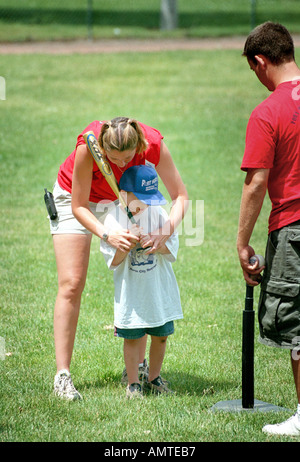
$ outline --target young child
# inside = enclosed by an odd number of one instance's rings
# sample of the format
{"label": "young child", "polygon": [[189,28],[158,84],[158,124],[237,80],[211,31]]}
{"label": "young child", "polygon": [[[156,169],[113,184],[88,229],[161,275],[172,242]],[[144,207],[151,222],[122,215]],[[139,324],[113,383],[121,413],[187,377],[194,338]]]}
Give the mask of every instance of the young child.
{"label": "young child", "polygon": [[138,225],[133,226],[121,204],[107,214],[104,225],[107,230],[130,229],[137,235],[137,245],[128,252],[123,252],[114,248],[102,240],[100,248],[109,268],[114,271],[115,294],[114,299],[114,315],[115,335],[124,338],[124,358],[128,380],[126,394],[127,398],[142,397],[143,390],[139,380],[138,370],[139,366],[139,348],[146,333],[151,336],[148,379],[142,387],[157,393],[169,393],[168,383],[161,379],[160,373],[165,354],[167,337],[174,332],[174,320],[183,318],[179,290],[171,264],[176,260],[178,248],[178,235],[173,233],[164,246],[154,253],[147,247],[152,240],[148,234],[161,228],[168,218],[168,213],[160,206],[167,202],[158,189],[158,178],[154,168],[144,165],[129,167],[122,176],[119,184],[121,192]]}

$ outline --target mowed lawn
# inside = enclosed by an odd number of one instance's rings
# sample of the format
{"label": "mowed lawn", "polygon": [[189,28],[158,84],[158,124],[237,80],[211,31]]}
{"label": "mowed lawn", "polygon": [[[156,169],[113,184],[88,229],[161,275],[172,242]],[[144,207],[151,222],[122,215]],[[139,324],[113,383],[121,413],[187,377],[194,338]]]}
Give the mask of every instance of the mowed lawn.
{"label": "mowed lawn", "polygon": [[[59,442],[184,442],[275,441],[261,432],[262,425],[289,417],[289,412],[274,414],[252,413],[212,413],[211,408],[217,401],[241,399],[241,333],[245,288],[235,247],[240,198],[244,176],[240,170],[246,125],[251,110],[269,94],[250,70],[240,51],[217,50],[72,56],[18,55],[1,57],[1,73],[6,83],[6,100],[0,101],[1,113],[1,234],[0,249],[1,267],[0,336],[5,342],[5,356],[0,359],[0,442]],[[169,338],[162,375],[170,381],[175,394],[170,397],[146,396],[143,401],[127,401],[120,380],[123,367],[123,343],[113,336],[113,280],[99,251],[99,240],[94,237],[86,287],[84,292],[72,363],[73,381],[85,400],[71,404],[53,397],[55,366],[52,319],[57,287],[56,268],[43,195],[45,186],[51,190],[60,164],[74,148],[77,135],[93,120],[109,119],[121,115],[130,116],[160,130],[187,187],[190,199],[189,214],[180,231],[180,253],[174,267],[181,293],[184,319],[177,322],[174,335]],[[296,402],[288,352],[263,347],[255,340],[255,398],[294,410]],[[264,253],[270,205],[267,197],[252,240],[256,253]],[[204,203],[204,222],[200,212]],[[168,197],[162,183],[159,188]],[[255,290],[255,308],[259,292]]]}

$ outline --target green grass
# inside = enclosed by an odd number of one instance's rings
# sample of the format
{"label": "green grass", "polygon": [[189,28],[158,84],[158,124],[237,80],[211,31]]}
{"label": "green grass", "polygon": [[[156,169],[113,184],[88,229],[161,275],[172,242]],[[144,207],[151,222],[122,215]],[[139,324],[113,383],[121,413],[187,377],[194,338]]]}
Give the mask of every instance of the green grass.
{"label": "green grass", "polygon": [[202,0],[178,0],[178,26],[176,30],[170,31],[160,31],[160,0],[114,0],[109,2],[102,0],[93,1],[93,12],[91,21],[88,21],[87,0],[66,0],[62,2],[55,0],[50,0],[46,2],[34,0],[0,0],[0,41],[49,40],[83,38],[92,35],[94,39],[117,37],[121,39],[125,37],[153,38],[170,37],[202,37],[207,36],[246,35],[255,23],[259,23],[269,20],[278,21],[284,23],[292,33],[300,33],[300,6],[298,0],[256,0],[255,14],[252,13],[250,0],[212,0],[208,1]]}
{"label": "green grass", "polygon": [[[252,413],[230,414],[212,414],[211,407],[220,400],[241,399],[241,330],[245,288],[235,249],[239,202],[244,175],[239,169],[243,153],[246,124],[251,111],[268,94],[250,71],[240,52],[219,50],[132,54],[53,56],[34,55],[1,56],[2,68],[6,83],[6,100],[1,102],[1,222],[0,337],[5,338],[7,355],[0,363],[0,442],[42,441],[163,442],[275,441],[261,432],[262,425],[288,417],[290,413],[270,414]],[[73,149],[77,134],[92,120],[117,116],[128,115],[160,129],[188,188],[191,201],[203,200],[205,205],[205,236],[202,246],[189,247],[186,232],[180,236],[181,247],[178,260],[174,266],[181,292],[185,320],[176,322],[175,334],[170,337],[162,373],[171,382],[176,394],[170,398],[147,396],[142,402],[127,402],[120,381],[123,366],[122,341],[113,337],[113,283],[99,250],[99,241],[94,238],[87,282],[83,298],[72,364],[74,383],[85,399],[79,403],[69,403],[54,399],[52,389],[55,366],[52,323],[57,280],[54,256],[43,199],[43,187],[51,189],[60,164]],[[264,348],[255,341],[255,398],[291,409],[295,409],[296,399],[287,351]],[[257,253],[264,253],[269,205],[266,201],[254,233],[253,242]],[[255,290],[255,304],[259,294]],[[289,441],[287,437],[276,441]]]}

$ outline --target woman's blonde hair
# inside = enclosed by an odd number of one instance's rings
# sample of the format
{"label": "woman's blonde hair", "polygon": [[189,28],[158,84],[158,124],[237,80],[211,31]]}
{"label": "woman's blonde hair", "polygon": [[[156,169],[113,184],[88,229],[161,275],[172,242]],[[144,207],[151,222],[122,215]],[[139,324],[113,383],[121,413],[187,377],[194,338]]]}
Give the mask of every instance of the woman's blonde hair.
{"label": "woman's blonde hair", "polygon": [[140,154],[147,149],[148,143],[142,130],[139,124],[136,120],[124,117],[118,117],[103,123],[98,140],[102,153],[109,152],[112,150],[123,151],[136,149],[136,153]]}

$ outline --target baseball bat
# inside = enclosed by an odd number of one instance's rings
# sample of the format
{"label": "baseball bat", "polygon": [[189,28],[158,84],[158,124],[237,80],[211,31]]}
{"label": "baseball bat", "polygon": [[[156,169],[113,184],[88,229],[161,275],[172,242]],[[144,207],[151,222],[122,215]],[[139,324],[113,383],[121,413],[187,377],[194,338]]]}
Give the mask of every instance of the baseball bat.
{"label": "baseball bat", "polygon": [[83,137],[86,144],[100,171],[115,194],[125,209],[128,217],[133,224],[137,224],[123,197],[121,196],[118,184],[115,177],[110,165],[101,153],[100,147],[97,139],[93,131],[89,131],[85,133],[84,132]]}

